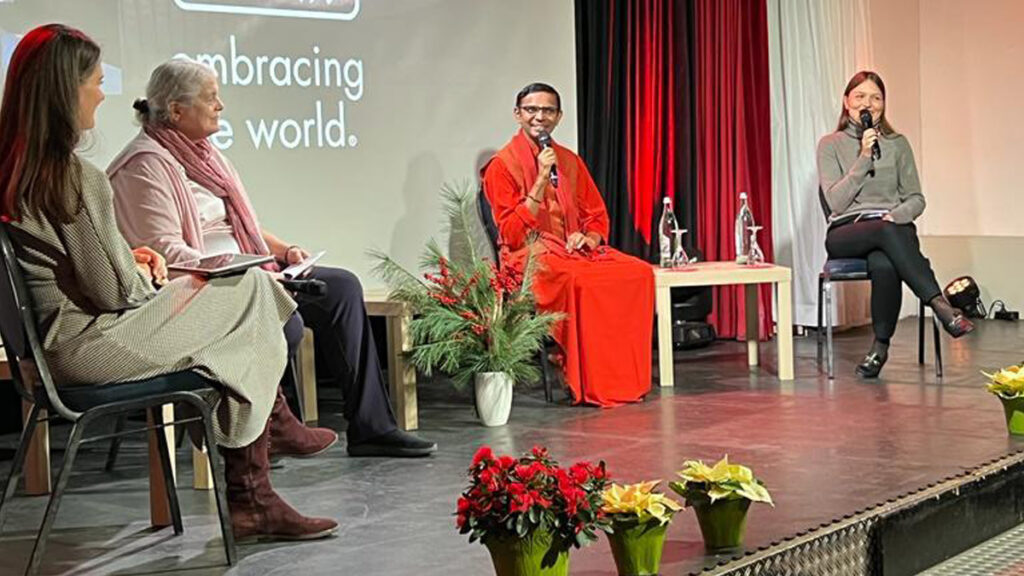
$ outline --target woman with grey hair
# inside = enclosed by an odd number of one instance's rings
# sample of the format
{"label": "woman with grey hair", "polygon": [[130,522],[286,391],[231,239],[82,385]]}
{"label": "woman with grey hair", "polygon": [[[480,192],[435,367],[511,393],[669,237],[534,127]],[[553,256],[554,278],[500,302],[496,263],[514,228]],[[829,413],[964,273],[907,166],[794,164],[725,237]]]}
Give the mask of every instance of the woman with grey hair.
{"label": "woman with grey hair", "polygon": [[[268,265],[272,272],[310,257],[308,251],[280,239],[261,226],[237,171],[207,139],[219,131],[220,112],[224,109],[215,71],[194,61],[175,59],[156,67],[147,86],[147,97],[134,103],[143,130],[112,163],[107,171],[114,188],[117,218],[123,234],[131,245],[150,245],[173,263],[221,253],[271,254],[277,262]],[[348,453],[353,456],[425,457],[436,450],[436,445],[399,430],[392,412],[363,299],[362,287],[356,276],[347,270],[314,266],[308,276],[326,284],[326,294],[314,299],[298,293],[298,312],[284,328],[290,345],[297,348],[304,323],[308,323],[327,352],[324,356],[343,391]],[[271,449],[277,450],[275,427],[284,422],[291,437],[304,434],[281,397],[271,421]],[[313,437],[299,446],[284,446],[285,453],[308,455],[322,450]]]}

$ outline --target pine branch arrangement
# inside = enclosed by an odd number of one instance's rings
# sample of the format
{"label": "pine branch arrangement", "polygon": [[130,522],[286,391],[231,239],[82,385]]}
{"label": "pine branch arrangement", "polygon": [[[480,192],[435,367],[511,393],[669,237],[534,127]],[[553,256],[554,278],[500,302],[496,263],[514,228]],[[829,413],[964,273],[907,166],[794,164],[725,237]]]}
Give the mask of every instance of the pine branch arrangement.
{"label": "pine branch arrangement", "polygon": [[409,304],[415,314],[409,328],[412,340],[411,360],[415,367],[429,376],[436,371],[450,376],[456,387],[461,388],[471,383],[478,372],[505,372],[516,382],[533,382],[541,376],[534,359],[543,344],[543,339],[561,315],[538,312],[531,291],[534,260],[529,257],[523,275],[508,267],[499,268],[492,262],[480,257],[472,250],[471,219],[475,216],[476,192],[470,181],[457,186],[445,185],[442,190],[443,204],[450,223],[449,233],[469,247],[472,253],[465,263],[456,263],[450,260],[435,240],[429,240],[420,260],[422,277],[407,270],[381,251],[371,251],[370,256],[378,261],[373,272],[390,286],[390,298]]}

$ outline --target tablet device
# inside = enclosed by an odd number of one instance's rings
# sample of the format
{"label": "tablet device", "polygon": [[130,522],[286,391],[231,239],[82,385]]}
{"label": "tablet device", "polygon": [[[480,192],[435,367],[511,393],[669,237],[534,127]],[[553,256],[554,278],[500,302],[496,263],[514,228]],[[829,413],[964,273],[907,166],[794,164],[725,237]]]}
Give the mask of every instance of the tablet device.
{"label": "tablet device", "polygon": [[210,278],[240,273],[253,266],[258,266],[273,260],[273,256],[267,255],[237,254],[220,254],[168,265],[168,271],[182,272]]}

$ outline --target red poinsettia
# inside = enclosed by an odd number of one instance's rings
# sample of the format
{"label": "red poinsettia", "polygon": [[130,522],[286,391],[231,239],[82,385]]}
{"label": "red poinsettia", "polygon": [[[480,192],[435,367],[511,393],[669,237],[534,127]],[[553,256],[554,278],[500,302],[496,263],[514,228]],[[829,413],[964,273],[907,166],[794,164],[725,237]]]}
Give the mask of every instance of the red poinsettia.
{"label": "red poinsettia", "polygon": [[457,502],[456,524],[461,534],[470,534],[470,542],[505,536],[524,537],[535,530],[551,530],[561,545],[580,547],[596,540],[596,530],[608,530],[608,522],[601,510],[602,494],[608,479],[604,463],[579,462],[566,469],[550,458],[546,448],[537,446],[519,458],[508,456],[496,457],[488,446],[482,446],[477,452],[468,471],[470,483]]}

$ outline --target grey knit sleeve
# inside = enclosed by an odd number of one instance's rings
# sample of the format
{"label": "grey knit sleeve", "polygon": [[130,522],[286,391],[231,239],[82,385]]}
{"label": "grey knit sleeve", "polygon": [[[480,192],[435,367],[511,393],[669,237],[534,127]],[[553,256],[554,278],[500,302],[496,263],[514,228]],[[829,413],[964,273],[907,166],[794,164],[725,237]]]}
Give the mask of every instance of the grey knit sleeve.
{"label": "grey knit sleeve", "polygon": [[912,150],[906,138],[901,136],[896,140],[897,150],[897,191],[899,203],[891,212],[894,223],[905,224],[915,221],[923,212],[926,204]]}
{"label": "grey knit sleeve", "polygon": [[847,210],[856,198],[874,162],[870,156],[863,156],[859,155],[848,171],[844,173],[841,165],[837,148],[837,134],[833,133],[822,138],[819,142],[817,153],[817,161],[819,176],[819,183],[831,211],[835,215],[841,215]]}

